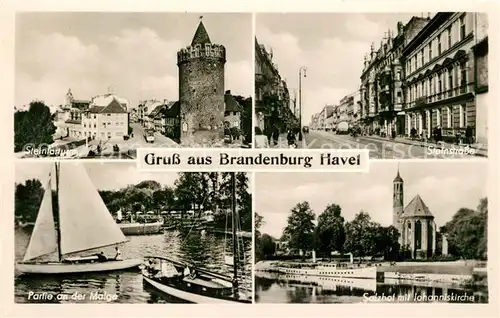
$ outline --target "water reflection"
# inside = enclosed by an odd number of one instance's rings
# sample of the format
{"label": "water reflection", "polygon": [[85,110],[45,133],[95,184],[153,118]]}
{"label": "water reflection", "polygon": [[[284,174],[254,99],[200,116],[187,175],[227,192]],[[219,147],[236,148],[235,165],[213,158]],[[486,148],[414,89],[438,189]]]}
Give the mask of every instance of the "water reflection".
{"label": "water reflection", "polygon": [[260,272],[256,272],[255,283],[255,296],[256,302],[271,303],[344,303],[377,302],[387,303],[396,302],[402,303],[417,302],[444,302],[467,303],[488,303],[487,290],[479,291],[468,290],[454,284],[441,284],[426,282],[418,282],[387,279],[380,281],[369,279],[349,279],[326,277],[275,274]]}
{"label": "water reflection", "polygon": [[[179,300],[154,292],[143,283],[142,276],[138,270],[57,276],[35,275],[23,275],[15,274],[15,302],[46,303],[72,303],[76,302],[87,303],[164,303],[179,302]],[[203,234],[198,231],[192,231],[188,234],[175,231],[164,232],[164,234],[128,237],[130,241],[121,248],[122,253],[124,258],[140,258],[151,255],[168,257],[181,260],[189,260],[199,265],[228,276],[232,276],[233,268],[224,264],[224,252],[232,256],[231,241],[219,235]],[[251,240],[243,240],[245,263],[240,265],[239,278],[239,284],[243,289],[250,290],[252,285],[251,272]],[[15,229],[15,249],[16,261],[21,261],[29,240],[30,229]],[[118,296],[116,300],[96,299],[91,299],[91,293],[98,293]],[[43,299],[35,300],[29,296],[30,292],[37,293]],[[102,250],[108,255],[113,254],[113,247]],[[51,299],[41,296],[43,292],[53,295]],[[76,299],[77,295],[81,295],[80,299]],[[60,295],[58,299],[55,295]]]}

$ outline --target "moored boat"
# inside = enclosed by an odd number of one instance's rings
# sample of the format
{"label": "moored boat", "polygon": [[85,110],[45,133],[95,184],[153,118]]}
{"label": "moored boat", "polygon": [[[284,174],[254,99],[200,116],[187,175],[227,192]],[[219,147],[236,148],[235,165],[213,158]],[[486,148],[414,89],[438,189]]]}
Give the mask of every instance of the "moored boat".
{"label": "moored boat", "polygon": [[[146,283],[154,287],[158,290],[164,293],[182,300],[194,303],[244,303],[248,304],[252,303],[251,296],[251,292],[246,293],[240,289],[238,281],[238,267],[239,261],[238,257],[239,253],[238,249],[239,243],[237,239],[233,239],[232,242],[233,251],[232,255],[233,277],[228,277],[222,274],[199,268],[195,268],[185,262],[169,259],[159,256],[145,258],[149,260],[143,268],[143,278]],[[233,238],[237,238],[237,225],[236,208],[236,180],[235,173],[232,173],[232,230]]]}
{"label": "moored boat", "polygon": [[377,279],[377,271],[375,266],[358,266],[354,264],[344,263],[283,263],[278,265],[276,269],[280,273],[294,275],[317,276],[337,277],[348,278]]}
{"label": "moored boat", "polygon": [[163,224],[162,222],[146,223],[139,223],[135,222],[133,223],[120,223],[119,226],[122,231],[124,235],[144,235],[157,234],[162,232],[162,228]]}
{"label": "moored boat", "polygon": [[[52,173],[49,174],[49,178],[29,243],[22,262],[17,263],[15,267],[18,272],[32,274],[62,274],[122,270],[137,267],[142,263],[142,259],[132,259],[122,260],[118,252],[114,258],[108,259],[103,253],[84,256],[70,256],[84,252],[111,246],[117,246],[128,241],[112,217],[81,163],[55,163],[56,196],[58,209],[54,209],[52,197]],[[57,260],[41,260],[42,257],[49,257],[57,252]],[[57,215],[58,222],[54,222]]]}
{"label": "moored boat", "polygon": [[234,285],[234,281],[229,277],[206,270],[201,269],[189,270],[189,274],[186,273],[186,268],[190,268],[189,264],[179,261],[155,256],[145,258],[151,262],[143,268],[143,278],[145,282],[162,292],[182,300],[194,303],[202,303],[206,304],[215,303],[250,303],[252,302],[244,293],[240,293]]}

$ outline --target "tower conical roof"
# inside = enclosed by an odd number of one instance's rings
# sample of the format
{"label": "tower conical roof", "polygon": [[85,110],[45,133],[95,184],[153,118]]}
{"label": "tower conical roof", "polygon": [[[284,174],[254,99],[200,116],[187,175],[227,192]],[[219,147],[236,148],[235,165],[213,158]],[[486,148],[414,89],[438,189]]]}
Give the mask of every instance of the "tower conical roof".
{"label": "tower conical roof", "polygon": [[403,182],[403,180],[400,175],[399,170],[397,174],[397,175],[394,180],[394,182]]}
{"label": "tower conical roof", "polygon": [[403,180],[400,175],[399,168],[399,164],[398,166],[397,175],[394,180],[393,182],[403,182]]}
{"label": "tower conical roof", "polygon": [[192,41],[191,46],[194,46],[198,44],[202,45],[207,43],[211,43],[209,36],[202,22],[203,21],[200,21]]}

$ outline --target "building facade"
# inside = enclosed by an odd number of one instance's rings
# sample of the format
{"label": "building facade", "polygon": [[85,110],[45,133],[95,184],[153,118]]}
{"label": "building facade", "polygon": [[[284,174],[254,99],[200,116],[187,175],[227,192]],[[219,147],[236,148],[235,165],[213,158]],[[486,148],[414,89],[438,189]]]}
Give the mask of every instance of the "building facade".
{"label": "building facade", "polygon": [[109,94],[102,96],[97,96],[91,104],[89,109],[82,113],[82,117],[81,121],[83,137],[102,141],[111,140],[123,140],[124,136],[127,136],[129,131],[129,116],[125,104]]}
{"label": "building facade", "polygon": [[405,206],[404,195],[404,182],[398,170],[397,175],[393,182],[393,225],[398,231],[400,235],[399,240],[400,245],[404,251],[408,251],[411,258],[425,259],[430,257],[436,253],[436,247],[437,227],[434,221],[434,217],[430,210],[418,194]]}
{"label": "building facade", "polygon": [[406,46],[403,52],[406,74],[404,85],[406,102],[405,107],[407,128],[405,133],[409,134],[413,127],[422,138],[431,138],[435,128],[440,128],[444,141],[455,140],[457,135],[465,135],[467,127],[471,127],[476,140],[486,140],[486,107],[477,108],[476,95],[483,94],[480,88],[478,94],[476,72],[478,61],[474,52],[474,48],[478,42],[478,27],[481,23],[482,15],[472,12],[444,12],[436,14],[426,27]]}
{"label": "building facade", "polygon": [[298,115],[296,112],[296,100],[290,98],[290,93],[286,81],[280,76],[277,65],[273,63],[273,53],[266,50],[265,46],[258,43],[257,39],[255,39],[255,104],[256,126],[260,128],[265,134],[277,129],[282,133],[290,129],[298,127]]}
{"label": "building facade", "polygon": [[489,87],[488,82],[488,19],[486,13],[475,13],[474,24],[475,40],[475,44],[472,49],[474,54],[474,76],[476,99],[476,141],[480,144],[487,145],[488,127],[488,105],[492,104],[489,99],[488,90]]}
{"label": "building facade", "polygon": [[224,119],[227,127],[241,129],[242,125],[241,119],[242,107],[231,94],[230,90],[225,91],[225,108]]}
{"label": "building facade", "polygon": [[402,52],[407,43],[430,21],[430,17],[412,17],[409,22],[404,26],[402,22],[398,22],[396,35],[390,30],[386,33],[380,44],[378,50],[374,49],[376,44],[372,43],[369,55],[365,56],[363,71],[361,77],[360,97],[361,119],[370,133],[378,131],[388,134],[394,129],[399,135],[404,133],[404,120],[403,105],[404,101],[402,85],[404,73],[402,62]]}
{"label": "building facade", "polygon": [[177,54],[177,63],[179,70],[179,93],[181,128],[180,142],[184,144],[197,144],[202,143],[208,139],[213,140],[221,140],[223,136],[225,79],[224,74],[226,59],[226,50],[224,46],[212,43],[201,20],[190,45],[180,50]]}

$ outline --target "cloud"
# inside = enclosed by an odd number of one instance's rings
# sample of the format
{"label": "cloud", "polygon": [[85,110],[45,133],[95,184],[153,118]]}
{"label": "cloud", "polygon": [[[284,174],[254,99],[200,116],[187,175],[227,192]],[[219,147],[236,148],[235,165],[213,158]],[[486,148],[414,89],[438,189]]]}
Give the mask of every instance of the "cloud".
{"label": "cloud", "polygon": [[225,84],[226,90],[231,90],[232,95],[240,95],[246,97],[250,97],[253,90],[254,80],[253,82],[254,73],[253,66],[251,61],[240,61],[236,62],[227,62],[225,68],[225,78],[226,76]]}
{"label": "cloud", "polygon": [[[16,105],[26,105],[34,99],[40,99],[51,105],[63,104],[66,91],[71,88],[76,99],[86,99],[96,95],[106,93],[110,86],[117,95],[127,98],[134,107],[140,100],[152,98],[174,100],[178,100],[178,82],[177,51],[186,44],[184,40],[163,37],[154,29],[146,27],[120,29],[91,37],[65,34],[57,32],[25,32],[26,35],[18,38],[16,52]],[[226,64],[226,87],[235,93],[250,97],[253,88],[253,71],[251,59],[243,60],[239,56],[237,61],[229,60]],[[82,34],[88,33],[85,29]]]}
{"label": "cloud", "polygon": [[312,114],[319,112],[327,104],[337,104],[344,96],[359,91],[361,73],[362,73],[364,57],[370,50],[371,43],[375,42],[375,48],[378,49],[380,43],[388,29],[395,30],[397,21],[407,19],[413,14],[387,14],[334,13],[330,14],[265,14],[259,15],[256,21],[256,35],[259,43],[265,45],[269,51],[272,47],[274,61],[282,77],[288,81],[288,87],[294,90],[298,89],[298,73],[301,66],[307,66],[307,77],[302,79],[302,102],[304,123],[308,122]]}
{"label": "cloud", "polygon": [[[362,210],[368,212],[373,220],[385,226],[392,224],[393,199],[393,186],[392,182],[398,168],[396,162],[378,162],[371,165],[370,172],[361,174],[353,173],[328,173],[324,174],[310,173],[256,173],[255,211],[263,216],[265,223],[262,227],[261,231],[277,237],[281,236],[282,230],[286,225],[288,216],[292,208],[299,202],[308,201],[316,216],[323,212],[327,205],[333,203],[341,206],[343,217],[349,222]],[[401,164],[401,175],[404,180],[404,201],[405,207],[418,193],[434,215],[437,226],[442,226],[451,219],[455,212],[462,207],[476,208],[480,198],[487,195],[485,183],[487,168],[487,163],[465,162],[459,163],[439,162],[419,163],[414,162]]]}
{"label": "cloud", "polygon": [[[85,163],[83,165],[96,188],[100,190],[112,190],[119,189],[131,184],[136,184],[145,180],[154,180],[164,185],[173,185],[174,181],[178,178],[177,172],[152,173],[139,171],[134,163],[125,162],[115,163],[106,162]],[[53,163],[31,162],[16,162],[15,169],[15,183],[23,183],[27,180],[32,179],[39,179],[43,183],[47,182],[49,172],[54,169]]]}

